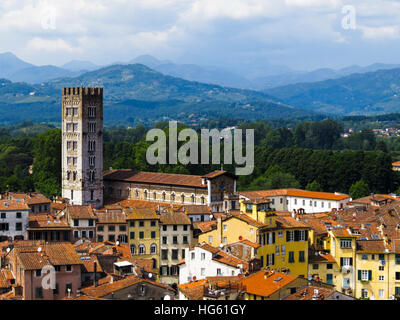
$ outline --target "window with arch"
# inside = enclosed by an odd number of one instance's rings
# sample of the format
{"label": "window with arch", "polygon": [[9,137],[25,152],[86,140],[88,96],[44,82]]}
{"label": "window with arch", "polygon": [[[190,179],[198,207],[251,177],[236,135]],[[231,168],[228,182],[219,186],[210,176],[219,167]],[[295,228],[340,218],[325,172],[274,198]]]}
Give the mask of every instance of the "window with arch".
{"label": "window with arch", "polygon": [[157,245],[153,243],[152,245],[151,243],[150,250],[150,254],[157,254]]}
{"label": "window with arch", "polygon": [[148,191],[146,190],[144,190],[144,197],[147,201],[148,195]]}
{"label": "window with arch", "polygon": [[205,200],[204,196],[201,196],[201,204],[204,204],[205,202]]}
{"label": "window with arch", "polygon": [[181,201],[183,204],[185,200],[185,196],[182,192],[181,197]]}
{"label": "window with arch", "polygon": [[144,244],[140,244],[138,248],[139,254],[145,254],[146,250],[145,249],[145,245]]}
{"label": "window with arch", "polygon": [[136,254],[136,246],[132,244],[130,246],[130,250],[131,254]]}
{"label": "window with arch", "polygon": [[166,193],[164,190],[162,193],[162,198],[164,202],[166,199]]}
{"label": "window with arch", "polygon": [[135,195],[137,199],[139,197],[139,193],[138,189],[135,189]]}
{"label": "window with arch", "polygon": [[67,180],[70,180],[71,171],[67,171]]}
{"label": "window with arch", "polygon": [[157,198],[157,194],[155,190],[153,193],[153,199],[156,200]]}
{"label": "window with arch", "polygon": [[175,193],[171,193],[171,201],[173,201],[174,203],[175,199]]}
{"label": "window with arch", "polygon": [[194,203],[195,203],[195,196],[193,193],[191,196],[191,202]]}

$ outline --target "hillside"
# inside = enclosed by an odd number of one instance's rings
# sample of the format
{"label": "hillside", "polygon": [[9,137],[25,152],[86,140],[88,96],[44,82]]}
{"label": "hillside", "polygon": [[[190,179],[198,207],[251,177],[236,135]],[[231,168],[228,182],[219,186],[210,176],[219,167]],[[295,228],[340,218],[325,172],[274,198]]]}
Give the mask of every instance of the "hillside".
{"label": "hillside", "polygon": [[60,96],[62,87],[83,86],[104,86],[105,121],[111,123],[129,124],[144,123],[172,119],[195,124],[202,120],[212,119],[218,117],[234,117],[252,120],[266,118],[285,118],[312,114],[314,113],[290,107],[275,101],[273,97],[261,92],[229,88],[185,80],[178,78],[164,75],[143,65],[113,65],[72,78],[62,78],[38,85],[32,85],[24,83],[13,83],[7,80],[0,80],[0,118],[2,122],[17,122],[27,120],[37,121],[60,122]]}
{"label": "hillside", "polygon": [[379,114],[400,112],[400,68],[395,69],[383,70],[361,74],[353,74],[342,78],[311,83],[301,83],[274,88],[263,91],[274,96],[286,103],[297,107],[324,113],[339,114]]}

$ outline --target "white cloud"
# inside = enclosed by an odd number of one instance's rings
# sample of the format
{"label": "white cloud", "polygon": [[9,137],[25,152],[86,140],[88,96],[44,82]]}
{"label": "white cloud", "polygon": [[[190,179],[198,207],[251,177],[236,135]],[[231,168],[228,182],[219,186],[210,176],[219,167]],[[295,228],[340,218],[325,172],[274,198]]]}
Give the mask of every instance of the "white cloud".
{"label": "white cloud", "polygon": [[[140,54],[147,53],[177,61],[182,55],[195,64],[198,56],[211,65],[214,61],[253,59],[257,57],[264,61],[278,52],[283,52],[294,61],[301,62],[304,58],[298,54],[300,46],[304,55],[315,56],[316,61],[321,55],[328,54],[325,46],[357,46],[360,42],[387,41],[399,38],[400,2],[395,0],[345,0],[56,0],[0,0],[0,51],[12,51],[29,61],[36,63],[63,63],[67,59],[88,59],[98,63],[108,63],[118,60],[129,60]],[[341,26],[342,10],[343,5],[353,5],[356,10],[358,32],[343,30]],[[43,21],[54,21],[56,28],[43,28]]]}
{"label": "white cloud", "polygon": [[26,48],[29,50],[31,50],[49,52],[56,52],[61,51],[65,52],[66,51],[70,53],[79,53],[80,49],[79,48],[75,48],[62,39],[58,39],[52,40],[44,39],[37,37],[35,37],[27,43]]}

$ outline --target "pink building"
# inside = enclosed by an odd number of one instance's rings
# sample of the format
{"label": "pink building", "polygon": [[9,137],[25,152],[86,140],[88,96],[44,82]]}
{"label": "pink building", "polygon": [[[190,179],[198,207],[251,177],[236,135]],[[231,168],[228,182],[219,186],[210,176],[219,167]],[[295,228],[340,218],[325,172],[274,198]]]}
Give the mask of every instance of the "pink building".
{"label": "pink building", "polygon": [[[22,296],[23,300],[58,300],[67,297],[76,297],[77,290],[81,288],[81,268],[82,262],[71,243],[41,243],[33,246],[31,241],[27,246],[20,245],[12,249],[9,255],[8,263],[15,280],[16,287],[14,288],[16,296]],[[49,289],[42,285],[43,278],[48,274],[41,271],[45,266],[53,266],[55,270],[55,277],[56,287],[53,289]]]}

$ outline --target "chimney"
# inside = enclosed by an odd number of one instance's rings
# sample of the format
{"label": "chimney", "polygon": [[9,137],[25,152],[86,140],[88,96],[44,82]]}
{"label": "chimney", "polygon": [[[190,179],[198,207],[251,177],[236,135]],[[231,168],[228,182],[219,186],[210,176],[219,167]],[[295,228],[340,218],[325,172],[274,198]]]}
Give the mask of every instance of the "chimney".
{"label": "chimney", "polygon": [[97,278],[96,280],[97,272],[97,263],[98,262],[94,261],[94,280],[93,284],[95,288],[97,285]]}

